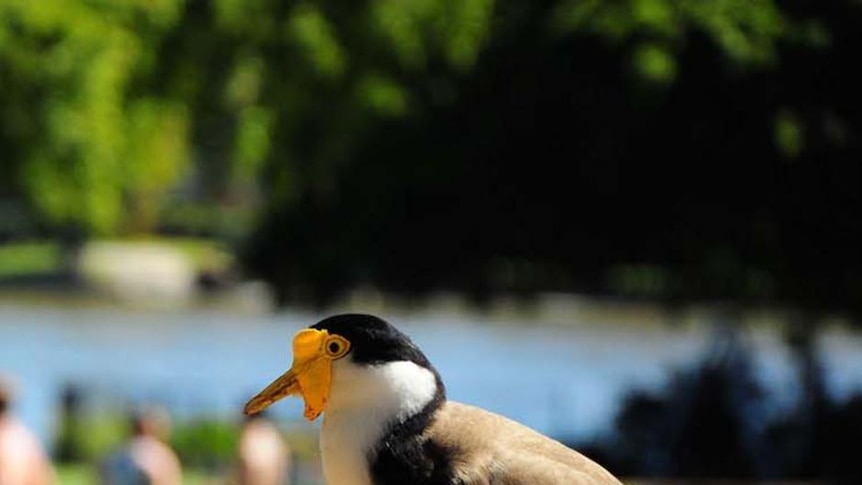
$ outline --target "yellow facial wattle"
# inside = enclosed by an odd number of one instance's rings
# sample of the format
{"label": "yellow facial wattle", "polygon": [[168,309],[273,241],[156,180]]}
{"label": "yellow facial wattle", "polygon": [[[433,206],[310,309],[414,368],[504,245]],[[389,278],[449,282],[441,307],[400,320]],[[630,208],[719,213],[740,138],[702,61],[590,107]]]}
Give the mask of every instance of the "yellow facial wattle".
{"label": "yellow facial wattle", "polygon": [[287,372],[279,377],[247,403],[244,410],[246,414],[256,414],[275,402],[289,395],[301,394],[305,402],[304,416],[309,420],[313,420],[325,411],[332,378],[332,361],[345,355],[350,347],[349,342],[341,336],[331,335],[325,330],[303,329],[296,334],[293,343],[293,364]]}
{"label": "yellow facial wattle", "polygon": [[299,390],[303,397],[305,403],[304,416],[309,420],[315,420],[325,409],[331,382],[331,360],[327,358],[323,348],[328,334],[325,330],[321,331],[307,329],[299,332],[296,336],[293,343],[294,353],[294,362],[291,369],[298,369],[297,378],[299,385]]}

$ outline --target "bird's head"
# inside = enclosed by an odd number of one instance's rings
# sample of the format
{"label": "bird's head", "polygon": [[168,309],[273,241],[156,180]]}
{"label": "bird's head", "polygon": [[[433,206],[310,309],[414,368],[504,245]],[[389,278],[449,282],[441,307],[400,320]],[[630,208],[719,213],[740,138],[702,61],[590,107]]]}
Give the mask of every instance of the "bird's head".
{"label": "bird's head", "polygon": [[292,395],[301,395],[305,403],[304,417],[312,421],[326,410],[335,393],[340,401],[363,400],[362,394],[378,392],[385,386],[388,390],[407,398],[418,393],[423,399],[436,397],[442,399],[444,391],[439,376],[420,349],[404,334],[384,320],[370,315],[356,314],[345,314],[327,318],[312,326],[298,331],[293,342],[293,364],[289,370],[276,379],[247,403],[244,409],[245,414],[256,414],[282,398]]}

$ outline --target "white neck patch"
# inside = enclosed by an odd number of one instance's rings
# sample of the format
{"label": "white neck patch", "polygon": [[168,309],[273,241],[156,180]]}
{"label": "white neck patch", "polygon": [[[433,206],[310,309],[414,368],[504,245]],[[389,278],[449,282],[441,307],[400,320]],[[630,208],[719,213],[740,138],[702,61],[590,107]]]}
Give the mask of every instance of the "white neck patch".
{"label": "white neck patch", "polygon": [[437,385],[434,374],[429,370],[409,361],[399,361],[370,366],[354,364],[349,356],[333,362],[331,387],[320,435],[320,443],[324,473],[328,484],[347,485],[372,485],[368,463],[369,454],[388,425],[394,421],[401,421],[421,411],[434,397],[437,391]]}

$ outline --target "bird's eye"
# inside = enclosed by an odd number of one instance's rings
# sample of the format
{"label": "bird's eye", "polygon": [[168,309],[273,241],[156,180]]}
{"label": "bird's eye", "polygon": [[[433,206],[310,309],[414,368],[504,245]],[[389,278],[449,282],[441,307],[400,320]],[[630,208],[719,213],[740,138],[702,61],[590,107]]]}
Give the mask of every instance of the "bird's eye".
{"label": "bird's eye", "polygon": [[328,355],[333,358],[338,358],[346,354],[350,346],[348,341],[342,337],[335,335],[330,336],[325,345],[325,348]]}

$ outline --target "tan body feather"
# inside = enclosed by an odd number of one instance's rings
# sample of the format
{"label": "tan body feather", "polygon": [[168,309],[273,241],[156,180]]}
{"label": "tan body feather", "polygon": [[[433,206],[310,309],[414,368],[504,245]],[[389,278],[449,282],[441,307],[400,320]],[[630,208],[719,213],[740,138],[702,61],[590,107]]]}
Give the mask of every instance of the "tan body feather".
{"label": "tan body feather", "polygon": [[437,412],[432,423],[426,431],[425,437],[446,448],[454,450],[456,477],[468,485],[621,485],[620,481],[595,462],[555,440],[549,438],[521,424],[496,414],[469,405],[448,401]]}

